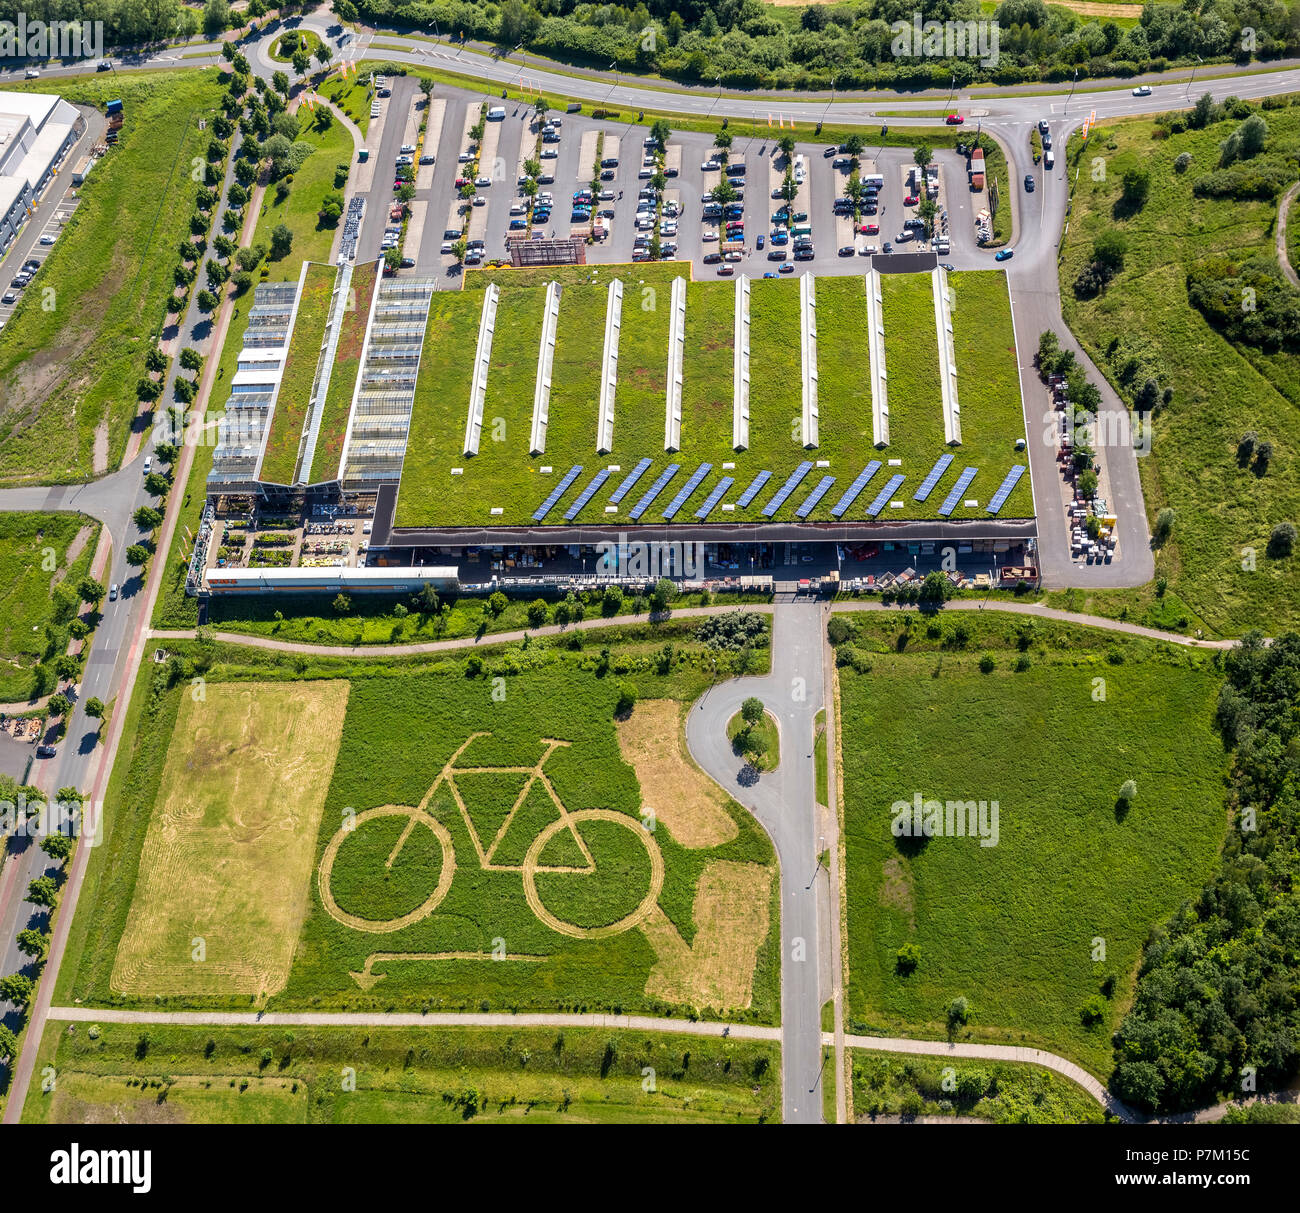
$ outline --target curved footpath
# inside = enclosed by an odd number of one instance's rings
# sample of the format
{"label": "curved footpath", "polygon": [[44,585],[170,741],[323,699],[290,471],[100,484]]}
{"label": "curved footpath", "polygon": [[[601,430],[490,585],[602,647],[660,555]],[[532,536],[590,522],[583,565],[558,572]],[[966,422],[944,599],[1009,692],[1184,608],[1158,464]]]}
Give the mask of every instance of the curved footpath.
{"label": "curved footpath", "polygon": [[[466,648],[518,642],[530,636],[535,638],[621,625],[663,622],[673,618],[688,618],[720,614],[739,609],[773,614],[772,603],[750,603],[678,608],[665,617],[621,616],[588,620],[566,625],[548,625],[537,628],[403,644],[336,645],[280,640],[273,637],[233,632],[209,631],[213,639],[222,643],[317,656],[342,657],[405,657]],[[984,611],[1010,613],[1106,630],[1186,647],[1227,650],[1240,643],[1235,639],[1200,639],[1120,620],[1062,610],[1037,603],[1007,602],[987,602],[973,599],[950,600],[937,614],[955,611]],[[864,612],[923,613],[912,607],[898,607],[874,601],[848,600],[832,602],[832,611]],[[151,629],[146,636],[149,641],[178,641],[195,639],[197,629]]]}
{"label": "curved footpath", "polygon": [[1293,286],[1300,289],[1300,278],[1295,267],[1291,263],[1288,255],[1286,234],[1291,205],[1300,191],[1300,181],[1291,186],[1279,202],[1278,218],[1275,236],[1275,249],[1281,269]]}

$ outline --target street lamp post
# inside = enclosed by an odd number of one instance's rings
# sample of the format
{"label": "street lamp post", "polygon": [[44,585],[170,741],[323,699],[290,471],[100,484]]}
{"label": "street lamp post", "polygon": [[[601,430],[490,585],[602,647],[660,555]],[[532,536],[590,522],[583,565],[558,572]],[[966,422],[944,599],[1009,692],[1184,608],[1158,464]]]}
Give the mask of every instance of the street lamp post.
{"label": "street lamp post", "polygon": [[1071,87],[1065,106],[1065,112],[1068,112],[1069,105],[1077,83],[1078,71],[1080,70],[1076,66]]}
{"label": "street lamp post", "polygon": [[[1190,75],[1185,96],[1190,96],[1191,87],[1195,77],[1196,68],[1194,66]],[[1197,66],[1203,63],[1202,57],[1196,54]]]}
{"label": "street lamp post", "polygon": [[713,111],[721,97],[722,87],[722,78],[720,75],[716,81],[718,88],[718,94],[714,99],[706,116],[706,119],[710,117]]}
{"label": "street lamp post", "polygon": [[825,109],[823,115],[822,124],[823,126],[829,113],[829,109],[833,103],[834,99],[835,83],[835,79],[832,74],[831,83],[830,98]]}

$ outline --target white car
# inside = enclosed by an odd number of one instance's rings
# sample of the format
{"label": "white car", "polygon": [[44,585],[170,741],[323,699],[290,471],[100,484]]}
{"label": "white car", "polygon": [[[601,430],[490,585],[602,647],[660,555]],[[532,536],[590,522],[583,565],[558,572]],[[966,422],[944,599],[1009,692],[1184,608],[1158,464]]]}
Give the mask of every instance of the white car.
{"label": "white car", "polygon": [[473,205],[477,207],[486,206],[486,199],[480,195],[476,195],[473,199]]}
{"label": "white car", "polygon": [[480,175],[476,180],[475,185],[480,188],[490,187],[492,183],[492,179],[485,175]]}
{"label": "white car", "polygon": [[453,246],[451,242],[444,241],[441,246],[440,252],[444,255],[452,254],[453,250]]}
{"label": "white car", "polygon": [[458,157],[458,163],[468,163],[474,158],[472,152],[461,152]]}
{"label": "white car", "polygon": [[542,149],[540,156],[541,159],[554,159],[558,158],[558,152],[555,148],[547,147]]}
{"label": "white car", "polygon": [[1153,93],[1151,87],[1146,85],[1140,85],[1132,90],[1132,95],[1135,97],[1144,97],[1149,96]]}
{"label": "white car", "polygon": [[719,240],[719,234],[715,231],[705,231],[701,237],[703,242],[715,242]]}
{"label": "white car", "polygon": [[27,79],[35,79],[40,77],[40,69],[33,67],[29,67],[24,74]]}
{"label": "white car", "polygon": [[52,245],[57,241],[57,236],[52,234],[45,234],[40,237],[39,244],[47,246]]}

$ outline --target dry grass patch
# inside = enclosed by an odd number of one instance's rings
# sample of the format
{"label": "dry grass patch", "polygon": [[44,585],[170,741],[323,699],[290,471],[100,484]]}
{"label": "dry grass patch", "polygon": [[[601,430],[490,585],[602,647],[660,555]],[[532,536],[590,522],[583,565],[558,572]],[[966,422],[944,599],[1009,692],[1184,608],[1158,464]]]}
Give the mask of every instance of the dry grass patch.
{"label": "dry grass patch", "polygon": [[737,837],[737,825],[728,812],[726,794],[693,765],[686,753],[681,716],[682,706],[673,699],[640,701],[628,719],[617,722],[618,740],[624,759],[631,765],[642,788],[651,790],[656,821],[666,826],[675,841],[691,849],[715,848]]}
{"label": "dry grass patch", "polygon": [[[139,879],[112,973],[111,988],[127,995],[271,995],[284,988],[308,900],[310,879],[322,809],[342,730],[349,690],[346,680],[285,684],[209,684],[204,702],[183,698],[141,858]],[[203,960],[194,959],[195,940],[202,940]]]}
{"label": "dry grass patch", "polygon": [[722,1011],[747,1008],[751,1002],[753,975],[759,947],[767,936],[772,869],[760,865],[716,860],[705,867],[696,892],[693,915],[698,930],[690,948],[660,910],[641,928],[659,957],[646,984],[646,995],[696,1007],[710,1007]]}

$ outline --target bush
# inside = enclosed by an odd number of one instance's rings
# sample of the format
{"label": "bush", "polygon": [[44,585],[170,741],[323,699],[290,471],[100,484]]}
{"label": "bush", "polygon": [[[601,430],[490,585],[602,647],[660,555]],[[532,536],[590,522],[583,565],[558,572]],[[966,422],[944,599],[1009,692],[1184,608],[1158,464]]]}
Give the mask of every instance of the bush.
{"label": "bush", "polygon": [[1297,536],[1297,527],[1292,523],[1288,521],[1277,524],[1271,532],[1267,548],[1267,556],[1275,559],[1289,557],[1293,552]]}
{"label": "bush", "polygon": [[721,615],[707,617],[696,629],[695,636],[698,641],[714,649],[734,652],[766,640],[766,625],[763,617],[757,613],[738,609]]}
{"label": "bush", "polygon": [[1120,802],[1129,805],[1135,800],[1137,793],[1137,787],[1136,782],[1132,779],[1128,779],[1122,785],[1119,792],[1118,798]]}
{"label": "bush", "polygon": [[527,618],[530,625],[534,628],[541,628],[548,620],[548,607],[546,602],[539,597],[528,605],[527,612]]}
{"label": "bush", "polygon": [[618,696],[615,707],[615,714],[621,717],[629,715],[635,705],[637,698],[637,690],[632,684],[624,682],[619,685]]}
{"label": "bush", "polygon": [[1162,545],[1168,541],[1171,535],[1177,519],[1176,511],[1170,507],[1165,507],[1160,510],[1157,516],[1154,533],[1156,543]]}
{"label": "bush", "polygon": [[979,663],[979,668],[981,672],[987,674],[993,671],[996,663],[992,655],[986,652],[981,657]]}
{"label": "bush", "polygon": [[832,646],[839,646],[852,637],[853,633],[852,625],[842,616],[832,615],[827,627],[828,639]]}
{"label": "bush", "polygon": [[919,947],[915,943],[909,942],[901,946],[896,953],[895,968],[897,973],[905,976],[911,974],[918,966],[921,954]]}

